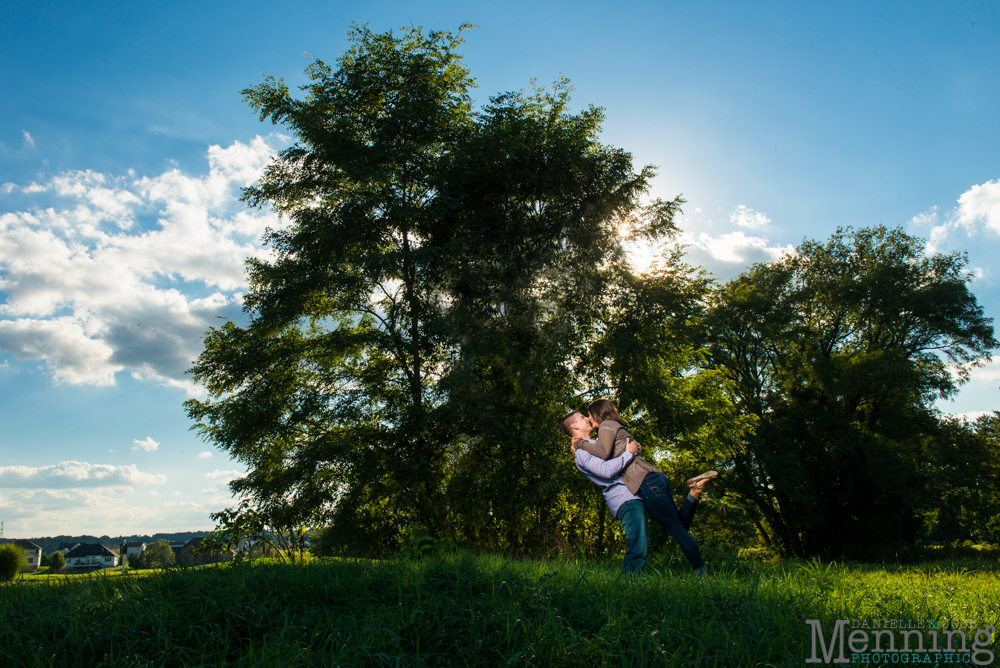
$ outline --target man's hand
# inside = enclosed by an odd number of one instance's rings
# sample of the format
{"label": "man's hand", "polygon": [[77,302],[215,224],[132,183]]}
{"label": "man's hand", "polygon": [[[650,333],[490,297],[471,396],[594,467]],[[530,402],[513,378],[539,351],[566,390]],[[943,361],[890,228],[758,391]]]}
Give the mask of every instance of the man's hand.
{"label": "man's hand", "polygon": [[634,440],[628,438],[626,446],[626,450],[635,456],[637,456],[641,449],[641,446]]}

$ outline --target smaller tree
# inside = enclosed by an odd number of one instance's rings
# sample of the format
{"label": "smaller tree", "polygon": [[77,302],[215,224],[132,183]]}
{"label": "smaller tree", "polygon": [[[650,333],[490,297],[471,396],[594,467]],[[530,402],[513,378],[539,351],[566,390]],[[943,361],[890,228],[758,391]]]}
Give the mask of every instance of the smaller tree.
{"label": "smaller tree", "polygon": [[23,550],[11,542],[0,545],[0,581],[12,581],[26,567],[27,559]]}
{"label": "smaller tree", "polygon": [[170,545],[165,541],[158,541],[148,546],[145,551],[143,558],[143,562],[147,568],[167,567],[176,563],[176,555]]}
{"label": "smaller tree", "polygon": [[50,573],[56,573],[62,570],[66,564],[66,559],[62,552],[54,551],[49,558]]}

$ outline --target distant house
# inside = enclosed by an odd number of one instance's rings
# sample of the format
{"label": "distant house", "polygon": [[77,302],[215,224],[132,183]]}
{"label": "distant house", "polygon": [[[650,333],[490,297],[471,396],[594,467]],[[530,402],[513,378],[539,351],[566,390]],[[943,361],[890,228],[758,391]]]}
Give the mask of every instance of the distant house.
{"label": "distant house", "polygon": [[236,553],[232,550],[204,552],[195,553],[204,539],[204,537],[198,537],[190,540],[184,545],[178,554],[178,561],[190,566],[212,563],[220,563],[229,561],[233,559]]}
{"label": "distant house", "polygon": [[82,543],[78,545],[66,553],[66,568],[98,568],[113,567],[118,565],[118,554],[101,544]]}
{"label": "distant house", "polygon": [[0,544],[6,544],[11,543],[22,549],[25,553],[27,562],[26,571],[37,571],[40,565],[42,552],[42,548],[30,541],[25,539],[0,539]]}
{"label": "distant house", "polygon": [[168,544],[174,553],[178,561],[179,561],[181,553],[187,545],[186,543],[173,542],[169,542]]}
{"label": "distant house", "polygon": [[141,555],[145,551],[146,547],[146,543],[141,543],[139,544],[128,544],[127,547],[126,556],[131,557]]}
{"label": "distant house", "polygon": [[80,545],[82,544],[78,542],[74,543],[60,543],[57,551],[61,552],[64,556],[70,551]]}
{"label": "distant house", "polygon": [[[246,537],[240,538],[236,545],[237,551],[249,552],[254,545],[265,542],[265,538],[260,536],[255,536],[251,537]],[[267,534],[266,539],[269,539],[273,542],[275,538],[273,534]]]}

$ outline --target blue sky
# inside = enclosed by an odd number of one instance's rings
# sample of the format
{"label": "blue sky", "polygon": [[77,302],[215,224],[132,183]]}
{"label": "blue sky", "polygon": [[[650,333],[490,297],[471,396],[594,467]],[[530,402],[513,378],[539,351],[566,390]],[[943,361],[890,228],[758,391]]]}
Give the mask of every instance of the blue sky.
{"label": "blue sky", "polygon": [[[280,128],[257,122],[238,92],[272,74],[298,85],[312,55],[332,63],[342,51],[350,22],[367,22],[378,32],[411,24],[450,30],[470,21],[463,52],[478,84],[477,99],[566,75],[575,85],[574,104],[605,107],[604,141],[633,152],[637,164],[657,164],[654,195],[687,198],[682,225],[691,260],[725,279],[808,238],[825,239],[839,226],[899,225],[928,240],[931,251],[967,251],[976,277],[972,288],[990,316],[1000,314],[1000,286],[993,262],[1000,246],[1000,9],[988,2],[772,3],[696,2],[452,2],[280,3],[251,1],[206,3],[87,2],[7,3],[0,29],[0,437],[0,515],[7,537],[92,533],[109,535],[211,528],[209,514],[229,503],[225,484],[243,469],[191,433],[181,403],[200,392],[184,374],[216,316],[239,317],[243,258],[263,253],[257,241],[265,225],[280,224],[269,212],[248,211],[237,200],[239,188],[253,182],[274,151],[288,143]],[[946,411],[971,415],[1000,408],[1000,370],[981,368]]]}

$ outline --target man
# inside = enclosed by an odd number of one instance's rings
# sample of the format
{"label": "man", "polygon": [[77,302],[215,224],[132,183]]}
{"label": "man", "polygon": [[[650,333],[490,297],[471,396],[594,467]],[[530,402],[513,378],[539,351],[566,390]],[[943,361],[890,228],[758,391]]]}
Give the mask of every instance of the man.
{"label": "man", "polygon": [[646,513],[641,499],[624,485],[619,474],[638,452],[640,446],[634,441],[630,440],[624,452],[619,456],[605,461],[575,446],[577,439],[589,440],[589,436],[593,429],[589,418],[578,412],[573,412],[562,419],[563,430],[572,438],[571,448],[577,469],[595,484],[602,488],[602,493],[612,515],[621,523],[627,539],[627,547],[623,562],[623,573],[640,573],[648,557],[648,534]]}
{"label": "man", "polygon": [[[689,531],[695,510],[706,485],[719,474],[715,471],[709,471],[688,480],[689,493],[679,509],[673,500],[669,484],[661,471],[641,458],[637,458],[633,464],[631,460],[614,469],[615,482],[604,489],[606,495],[610,490],[619,504],[617,512],[631,544],[634,535],[640,570],[648,553],[648,531],[644,515],[651,514],[677,543],[697,576],[705,575],[706,569],[699,547]],[[616,450],[625,454],[620,448],[627,444],[636,444],[622,427],[615,407],[604,399],[592,403],[588,418],[577,412],[567,415],[563,420],[563,428],[572,440],[571,448],[579,469],[596,484],[604,486],[588,473],[605,457],[612,454],[612,439],[602,438],[596,442],[588,436],[599,424],[603,432],[608,425],[610,434],[618,434]],[[629,525],[634,523],[634,517],[626,517],[625,503],[637,498],[644,508],[641,528],[632,527],[630,536]],[[609,415],[602,416],[598,410],[605,404],[613,410]],[[587,450],[592,459],[580,455]],[[608,464],[619,458],[608,458]],[[604,448],[595,447],[604,441]]]}

